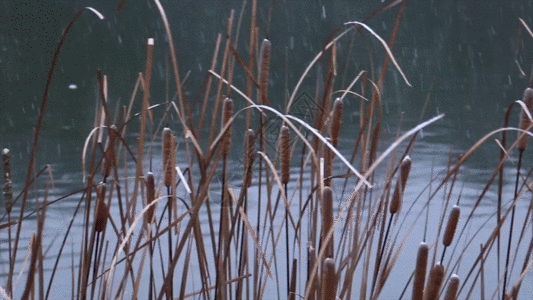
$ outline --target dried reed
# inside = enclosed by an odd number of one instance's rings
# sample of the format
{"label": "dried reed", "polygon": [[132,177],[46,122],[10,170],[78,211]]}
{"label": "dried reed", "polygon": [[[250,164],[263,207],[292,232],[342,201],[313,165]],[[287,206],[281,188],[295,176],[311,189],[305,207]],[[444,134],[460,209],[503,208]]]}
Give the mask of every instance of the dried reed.
{"label": "dried reed", "polygon": [[439,263],[435,264],[430,272],[424,295],[424,300],[431,300],[438,299],[442,283],[443,283],[445,272],[443,265]]}
{"label": "dried reed", "polygon": [[459,288],[460,280],[458,275],[454,274],[453,274],[448,281],[448,283],[444,298],[446,300],[453,300],[457,299],[457,293]]}

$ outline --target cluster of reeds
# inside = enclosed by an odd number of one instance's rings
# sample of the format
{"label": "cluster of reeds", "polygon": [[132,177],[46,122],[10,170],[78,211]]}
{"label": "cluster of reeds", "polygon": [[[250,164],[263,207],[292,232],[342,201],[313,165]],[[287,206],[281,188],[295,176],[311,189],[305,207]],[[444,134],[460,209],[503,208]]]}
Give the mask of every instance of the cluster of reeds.
{"label": "cluster of reeds", "polygon": [[[1,290],[4,298],[52,298],[59,264],[68,248],[74,222],[81,222],[84,227],[72,260],[72,299],[163,299],[243,299],[284,298],[291,299],[379,299],[387,285],[393,285],[400,298],[412,291],[412,299],[450,299],[473,297],[474,291],[515,298],[530,266],[531,242],[522,256],[518,250],[525,241],[531,218],[528,210],[518,242],[513,243],[510,233],[504,272],[498,274],[490,285],[485,285],[485,260],[497,255],[499,266],[501,227],[509,223],[512,229],[516,203],[530,192],[531,179],[520,174],[520,163],[531,127],[532,90],[526,89],[518,140],[508,147],[505,133],[515,129],[505,126],[486,135],[454,162],[452,157],[446,175],[433,185],[426,200],[406,199],[410,185],[419,183],[409,181],[410,171],[418,166],[415,148],[418,131],[444,117],[440,115],[403,132],[399,126],[396,138],[385,148],[381,137],[382,117],[381,89],[388,65],[392,64],[408,83],[392,52],[406,1],[398,1],[372,14],[399,8],[390,40],[386,42],[364,22],[346,22],[309,64],[287,100],[283,113],[271,107],[267,91],[272,45],[267,38],[260,45],[257,21],[257,1],[252,1],[248,63],[237,51],[234,12],[230,14],[223,53],[219,53],[222,39],[219,34],[210,69],[207,74],[199,120],[192,120],[189,101],[184,94],[170,27],[162,5],[155,0],[165,27],[175,84],[176,101],[159,102],[150,98],[150,89],[154,42],[148,39],[145,71],[139,74],[129,105],[112,112],[108,104],[107,78],[98,72],[99,95],[93,130],[87,137],[82,156],[85,188],[69,196],[79,195],[76,208],[66,232],[50,265],[45,253],[42,237],[47,205],[61,206],[61,199],[48,201],[47,197],[37,205],[38,225],[29,250],[29,265],[17,263],[21,229],[31,211],[27,211],[28,191],[42,172],[35,174],[34,163],[48,90],[62,43],[81,11],[65,30],[55,55],[36,130],[26,184],[17,203],[13,201],[8,150],[4,150],[4,194],[7,219],[0,229],[8,238],[9,271]],[[510,206],[500,202],[496,219],[475,261],[463,260],[465,252],[472,249],[469,223],[496,176],[503,178],[504,165],[517,147],[519,152],[517,187]],[[460,168],[482,144],[500,134],[501,158],[466,218],[459,220],[461,203],[452,199]],[[338,82],[339,72],[348,73],[348,63],[342,71],[338,57],[353,55],[349,47],[341,54],[337,43],[362,41],[362,37],[376,38],[386,54],[379,74],[361,70],[348,85]],[[291,115],[291,108],[305,78],[317,64],[325,64],[325,81],[317,89],[313,101],[317,108],[309,121]],[[407,216],[419,213],[412,223],[428,222],[435,205],[429,206],[441,194],[443,199],[436,232],[420,234],[412,232]],[[422,240],[417,255],[406,254],[413,263],[394,278],[394,269],[410,235]],[[360,116],[356,132],[343,132],[345,101],[359,102]],[[268,124],[279,123],[279,140],[275,149],[268,148]],[[246,87],[242,89],[232,84],[235,75],[240,69],[246,77]],[[14,283],[17,272],[28,276],[24,288]],[[340,142],[351,143],[352,153],[344,154],[338,150]],[[135,115],[132,107],[136,98],[142,98],[141,111]],[[523,264],[519,275],[512,272],[514,263]],[[245,123],[237,125],[236,116],[245,114]],[[135,146],[130,143],[132,133],[139,133]],[[243,164],[236,164],[235,153],[241,153]],[[236,136],[242,136],[245,145],[235,143]],[[202,128],[208,122],[206,115],[212,115],[209,129]],[[17,221],[12,215],[14,206],[20,214]],[[418,212],[412,209],[415,203],[424,209]],[[438,256],[440,242],[444,248]],[[445,257],[448,248],[454,249]]]}

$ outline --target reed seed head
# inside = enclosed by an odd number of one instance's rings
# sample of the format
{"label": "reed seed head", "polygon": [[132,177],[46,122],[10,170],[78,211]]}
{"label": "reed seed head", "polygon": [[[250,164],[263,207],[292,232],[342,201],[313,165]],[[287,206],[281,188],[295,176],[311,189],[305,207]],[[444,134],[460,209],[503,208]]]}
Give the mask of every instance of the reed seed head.
{"label": "reed seed head", "polygon": [[390,213],[393,214],[397,213],[400,209],[407,180],[408,179],[411,167],[411,160],[409,156],[406,156],[402,161],[400,167],[400,174],[395,188],[390,206]]}
{"label": "reed seed head", "polygon": [[[323,242],[328,233],[333,227],[333,204],[334,194],[332,189],[328,186],[326,186],[323,191],[322,204],[322,240]],[[322,244],[322,246],[327,248],[325,257],[333,257],[333,251],[334,253],[333,244],[334,240],[332,236],[327,244]]]}
{"label": "reed seed head", "polygon": [[443,242],[444,246],[448,247],[451,243],[453,240],[454,235],[457,227],[460,214],[460,210],[459,206],[455,205],[454,205],[451,210],[446,228],[445,233],[443,237]]}
{"label": "reed seed head", "polygon": [[333,116],[331,130],[331,138],[332,142],[331,142],[334,147],[337,147],[339,138],[341,125],[343,109],[343,101],[339,98],[338,98],[334,101],[333,110]]}
{"label": "reed seed head", "polygon": [[[222,127],[226,126],[226,124],[228,124],[230,120],[233,116],[233,103],[232,99],[228,98],[224,99],[222,114]],[[221,141],[221,148],[223,155],[228,155],[230,150],[231,144],[231,140],[232,130],[231,125],[227,130],[223,137]]]}
{"label": "reed seed head", "polygon": [[97,188],[97,205],[95,213],[95,231],[98,232],[102,232],[105,230],[108,216],[109,212],[108,208],[105,202],[106,187],[104,183],[100,183]]}
{"label": "reed seed head", "polygon": [[432,269],[430,273],[425,294],[425,298],[423,299],[430,300],[438,299],[438,298],[443,280],[444,279],[445,271],[443,265],[439,263],[437,263]]}
{"label": "reed seed head", "polygon": [[290,163],[291,159],[290,142],[290,132],[287,126],[284,125],[281,127],[279,140],[281,155],[281,180],[283,184],[287,184],[290,180]]}
{"label": "reed seed head", "polygon": [[[527,87],[523,95],[523,100],[522,100],[525,104],[530,114],[533,115],[533,89]],[[530,126],[533,123],[524,110],[522,108],[520,115],[519,128],[523,130],[527,130]],[[518,133],[519,139],[517,147],[522,153],[526,149],[528,141],[528,134],[523,134],[520,132]]]}
{"label": "reed seed head", "polygon": [[[152,172],[148,172],[146,176],[146,190],[147,204],[148,204],[152,203],[155,199],[155,180],[154,175]],[[148,223],[152,223],[154,219],[153,220],[154,212],[154,206],[151,206],[147,212],[146,211],[145,217]]]}
{"label": "reed seed head", "polygon": [[330,300],[336,300],[337,280],[335,270],[335,261],[329,257],[324,260],[323,266],[322,285],[321,292],[323,296],[319,299]]}
{"label": "reed seed head", "polygon": [[459,288],[460,280],[458,275],[454,274],[453,274],[448,281],[448,283],[444,299],[447,300],[456,300],[457,298],[457,293]]}
{"label": "reed seed head", "polygon": [[[329,147],[325,144],[323,144],[324,167],[324,185],[327,186],[331,186],[332,166],[334,154]],[[329,137],[327,138],[326,138],[328,142],[332,143],[331,139]]]}
{"label": "reed seed head", "polygon": [[164,182],[165,186],[169,187],[173,184],[175,176],[175,163],[176,158],[175,149],[175,139],[173,134],[170,128],[166,127],[163,130],[163,162]]}
{"label": "reed seed head", "polygon": [[260,51],[259,62],[259,79],[258,81],[260,89],[259,98],[259,104],[266,104],[267,95],[267,91],[269,72],[269,68],[271,56],[271,47],[272,49],[271,43],[268,39],[264,39],[261,45]]}
{"label": "reed seed head", "polygon": [[3,191],[5,204],[5,209],[8,214],[11,213],[13,205],[12,179],[11,166],[10,152],[7,148],[3,150],[2,154],[3,158],[3,163],[4,187]]}
{"label": "reed seed head", "polygon": [[429,249],[428,245],[424,242],[422,242],[419,247],[417,256],[415,273],[414,277],[412,299],[415,300],[423,299],[425,282],[426,278],[426,273],[428,257]]}

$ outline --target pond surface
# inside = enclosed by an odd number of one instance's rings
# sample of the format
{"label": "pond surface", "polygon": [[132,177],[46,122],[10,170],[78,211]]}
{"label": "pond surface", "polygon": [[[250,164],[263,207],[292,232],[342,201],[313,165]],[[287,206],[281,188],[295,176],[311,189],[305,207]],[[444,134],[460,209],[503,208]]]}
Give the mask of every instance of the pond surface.
{"label": "pond surface", "polygon": [[[506,109],[514,101],[521,98],[531,72],[533,39],[519,24],[519,18],[532,27],[533,1],[527,1],[432,1],[418,0],[407,4],[393,52],[412,87],[407,86],[396,69],[390,65],[382,90],[383,117],[381,151],[391,144],[400,125],[403,132],[419,124],[422,110],[426,109],[423,121],[444,112],[445,118],[422,131],[411,154],[413,165],[398,223],[404,220],[406,229],[419,217],[404,245],[404,250],[390,276],[401,279],[388,281],[381,296],[394,299],[405,285],[414,265],[414,254],[424,235],[425,205],[431,188],[443,180],[451,152],[454,160],[487,133],[502,126]],[[49,199],[55,199],[82,188],[81,155],[83,144],[93,125],[96,96],[96,69],[108,75],[110,107],[128,104],[139,72],[144,72],[146,39],[152,37],[156,40],[151,95],[152,103],[163,103],[167,97],[166,79],[172,72],[169,62],[167,41],[158,11],[152,1],[127,1],[119,14],[115,3],[95,1],[18,1],[0,3],[0,148],[10,148],[12,155],[14,189],[17,193],[22,189],[31,149],[31,141],[51,60],[62,30],[77,10],[90,5],[107,17],[101,20],[86,12],[74,26],[61,52],[52,85],[37,157],[36,170],[49,163],[53,167],[54,188],[50,190]],[[285,76],[290,93],[308,64],[320,50],[334,31],[347,21],[361,21],[376,9],[392,1],[377,1],[363,5],[354,1],[274,2],[269,24],[269,3],[259,1],[258,24],[261,39],[268,36],[273,44],[269,96],[274,107],[282,109],[285,97]],[[185,93],[191,104],[192,117],[198,117],[206,72],[209,68],[218,33],[224,34],[231,8],[239,16],[243,1],[162,1],[172,28],[182,80],[190,72],[184,85]],[[452,204],[459,199],[465,221],[498,162],[499,150],[495,135],[469,159],[461,169],[452,196]],[[481,228],[477,238],[468,247],[459,270],[471,268],[467,261],[475,260],[481,243],[485,242],[496,222],[497,190],[493,183],[474,215],[465,236],[471,237]],[[44,245],[57,245],[62,237],[81,196],[75,195],[49,208]],[[346,86],[360,70],[380,69],[385,53],[379,43],[367,36],[372,54],[371,58],[365,45],[356,45],[345,84],[337,79],[338,88]],[[359,121],[359,99],[347,97],[339,151],[349,157],[353,148]],[[56,280],[54,295],[70,297],[70,269],[79,247],[75,245],[63,254]],[[367,24],[387,41],[398,11],[396,7],[369,20]],[[505,169],[504,203],[508,206],[512,198],[517,155],[513,154]],[[247,62],[250,14],[248,2],[241,26],[238,51]],[[240,150],[233,150],[231,158],[232,185],[239,190],[241,173]],[[431,201],[428,220],[438,220],[442,212],[443,195]],[[299,91],[314,96],[317,78],[315,67]],[[528,272],[520,291],[525,300],[533,294],[533,274]],[[35,223],[29,222],[23,229],[21,247],[26,247]],[[437,230],[438,222],[428,222],[428,243]],[[77,217],[71,236],[80,234],[83,219]],[[519,213],[528,210],[528,195],[516,206]],[[522,170],[531,170],[531,155],[526,151]],[[233,84],[245,90],[245,76],[238,75]],[[234,129],[234,144],[242,145],[242,132]],[[299,176],[299,165],[295,156],[292,168],[293,179]],[[487,270],[485,282],[487,286],[498,279]],[[41,180],[36,193],[42,198],[46,180]],[[341,195],[343,181],[334,181],[336,194]],[[515,108],[510,125],[517,124],[519,108]],[[0,264],[1,279],[7,274],[7,264]],[[522,227],[524,214],[517,214],[516,225]],[[340,52],[350,46],[345,39],[339,43]],[[212,185],[212,197],[216,199],[220,186]],[[254,180],[251,198],[260,193]],[[161,158],[154,154],[153,165],[159,167]],[[334,169],[339,173],[347,172],[339,163]],[[52,246],[47,257],[53,257],[58,250]],[[2,242],[0,255],[5,256],[8,251]],[[250,203],[250,217],[258,207]],[[190,286],[202,286],[197,277]],[[337,213],[345,199],[338,198]],[[54,260],[50,258],[46,261],[48,271]],[[158,139],[153,153],[160,153]],[[515,59],[527,75],[521,75]],[[300,207],[294,202],[292,209],[296,213]],[[288,69],[285,65],[285,50],[288,55]],[[3,230],[0,238],[5,241],[7,236]],[[502,245],[507,239],[507,234],[502,234]],[[137,134],[131,134],[128,139],[133,141]],[[242,98],[235,106],[243,107]],[[24,255],[22,250],[17,257],[22,260]],[[430,188],[431,177],[437,178]],[[501,228],[507,233],[508,223]],[[488,260],[486,266],[497,264]],[[178,164],[187,165],[184,158]],[[207,224],[205,215],[200,222]],[[77,244],[73,237],[68,243]],[[308,190],[311,184],[303,182]]]}

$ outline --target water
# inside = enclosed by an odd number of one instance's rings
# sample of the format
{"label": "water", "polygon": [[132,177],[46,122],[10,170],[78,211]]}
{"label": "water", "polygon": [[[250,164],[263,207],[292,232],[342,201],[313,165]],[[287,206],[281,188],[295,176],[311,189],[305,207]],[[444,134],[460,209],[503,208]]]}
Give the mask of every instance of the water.
{"label": "water", "polygon": [[[15,191],[21,191],[31,147],[31,135],[37,116],[51,59],[62,29],[76,10],[88,5],[96,8],[107,18],[101,21],[86,11],[73,28],[65,44],[55,73],[38,153],[36,169],[52,164],[55,188],[50,191],[50,198],[56,198],[81,188],[81,148],[85,138],[92,127],[96,94],[96,69],[100,68],[109,77],[110,107],[128,104],[138,72],[144,72],[146,38],[154,37],[156,49],[152,80],[152,102],[159,103],[166,99],[167,57],[168,49],[161,20],[153,2],[128,2],[118,15],[114,4],[100,1],[44,1],[35,6],[23,2],[19,4],[4,2],[0,38],[0,147],[11,149],[13,156]],[[446,118],[423,131],[413,151],[413,169],[406,193],[406,199],[427,198],[431,169],[442,178],[451,151],[455,158],[488,132],[501,126],[507,105],[520,98],[529,78],[520,75],[514,62],[519,17],[532,26],[532,1],[511,1],[504,5],[497,1],[471,2],[410,1],[407,5],[393,52],[413,87],[407,87],[391,65],[383,87],[384,129],[382,148],[390,144],[400,122],[400,114],[404,113],[402,128],[406,130],[416,125],[425,101],[429,100],[424,120],[440,113],[446,113]],[[324,3],[274,3],[270,29],[267,29],[269,7],[266,3],[259,3],[260,39],[268,35],[273,45],[269,96],[275,107],[283,107],[285,68],[285,46],[289,49],[288,85],[291,91],[306,66],[326,42],[331,33],[345,21],[362,20],[383,3],[361,4],[346,1]],[[217,33],[224,33],[231,8],[240,13],[241,1],[218,2],[207,4],[200,1],[163,2],[174,36],[182,79],[190,71],[184,88],[192,107],[192,115],[197,117],[203,94],[199,92],[210,64]],[[464,221],[498,161],[498,146],[490,139],[461,169],[451,201],[455,202],[460,193]],[[72,196],[48,210],[46,238],[48,244],[57,236],[60,241],[80,196]],[[358,100],[348,97],[340,149],[343,154],[350,155],[358,119]],[[493,185],[472,220],[470,235],[490,217],[489,224],[495,224],[496,192]],[[387,41],[398,9],[393,9],[369,21],[369,25]],[[365,45],[356,43],[354,57],[350,58],[352,69],[344,82],[350,82],[360,69],[371,69]],[[530,70],[532,41],[522,27],[520,56],[518,61],[527,74]],[[403,253],[413,253],[421,240],[425,216],[421,215],[415,231],[405,243]],[[249,14],[248,9],[243,19],[239,41],[239,53],[247,53]],[[404,278],[404,268],[411,270],[413,255],[400,258],[390,278]],[[469,248],[463,261],[471,261],[490,232],[482,229],[479,240]],[[378,43],[368,37],[373,54],[374,69],[380,68],[384,52]],[[57,282],[69,277],[72,253],[64,253]],[[515,164],[506,165],[506,202],[511,198]],[[405,213],[412,203],[405,202],[399,220],[407,216],[409,225],[423,208],[415,204],[410,214]],[[406,282],[390,281],[381,295],[392,298]],[[314,96],[315,69],[300,90]],[[441,201],[438,197],[431,203],[431,211],[440,217]],[[533,293],[524,282],[521,290],[525,298]],[[234,84],[244,88],[244,77],[236,76]],[[527,209],[528,204],[526,199],[518,204],[518,212]],[[28,238],[33,228],[27,225],[21,235]],[[346,40],[338,45],[340,51],[350,46]],[[235,132],[235,144],[241,145],[240,136]],[[41,198],[46,180],[39,185]],[[82,220],[76,220],[75,230],[80,228]],[[532,275],[528,273],[525,281],[531,283]],[[511,123],[517,124],[516,110]],[[63,288],[54,287],[59,296]],[[434,233],[436,229],[433,225],[427,230]],[[526,153],[526,166],[531,161]],[[25,248],[26,239],[20,242]],[[341,77],[336,82],[341,87]],[[504,233],[502,243],[508,238]],[[240,169],[235,174],[239,179]]]}

